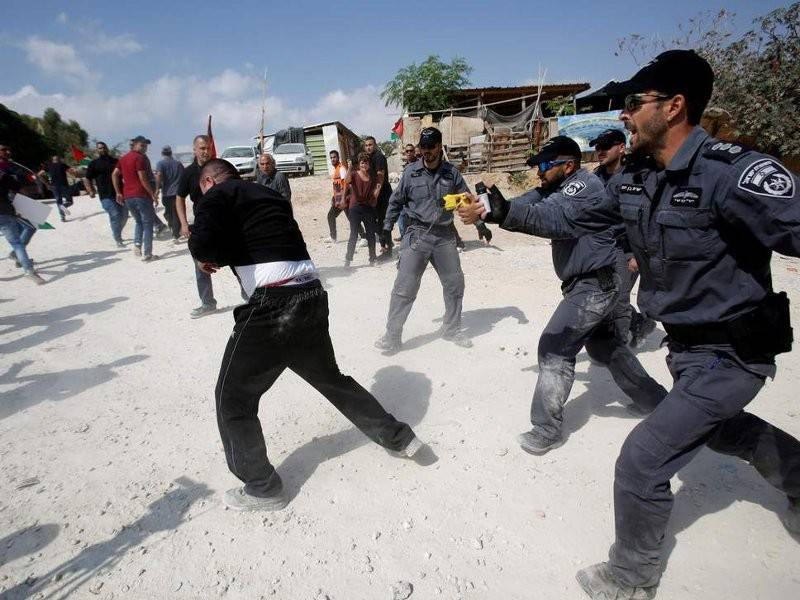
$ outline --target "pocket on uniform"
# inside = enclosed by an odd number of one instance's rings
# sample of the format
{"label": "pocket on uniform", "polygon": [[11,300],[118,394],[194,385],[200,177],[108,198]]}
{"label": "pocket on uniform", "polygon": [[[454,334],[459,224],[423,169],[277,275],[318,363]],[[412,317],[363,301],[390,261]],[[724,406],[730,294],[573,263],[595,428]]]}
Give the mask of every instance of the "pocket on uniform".
{"label": "pocket on uniform", "polygon": [[664,210],[656,213],[655,219],[661,230],[662,254],[665,260],[699,260],[707,258],[712,242],[714,233],[711,227],[713,216],[709,210],[705,209],[676,211]]}

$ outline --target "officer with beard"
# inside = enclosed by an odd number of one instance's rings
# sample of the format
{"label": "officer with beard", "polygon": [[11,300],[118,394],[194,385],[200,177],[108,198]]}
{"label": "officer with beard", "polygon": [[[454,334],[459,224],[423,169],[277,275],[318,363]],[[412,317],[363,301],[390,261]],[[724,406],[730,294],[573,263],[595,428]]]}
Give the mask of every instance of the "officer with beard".
{"label": "officer with beard", "polygon": [[[620,329],[615,322],[618,315],[620,278],[614,270],[619,254],[615,245],[614,226],[619,227],[620,221],[595,223],[594,231],[576,230],[571,225],[575,219],[592,220],[587,211],[607,202],[604,185],[599,178],[581,167],[581,152],[577,143],[567,136],[556,136],[547,142],[527,163],[538,168],[542,185],[518,198],[493,204],[488,215],[479,202],[474,202],[458,210],[463,222],[470,224],[480,218],[501,224],[503,229],[525,233],[551,239],[554,269],[562,282],[563,298],[541,335],[538,348],[539,375],[533,397],[530,416],[532,429],[517,437],[522,449],[533,454],[543,454],[563,444],[562,430],[563,410],[574,380],[575,357],[584,346],[591,357],[608,368],[617,384],[633,402],[635,413],[640,414],[651,412],[668,392],[649,376],[627,346],[627,328]],[[626,302],[621,308],[628,315]]]}
{"label": "officer with beard", "polygon": [[[748,461],[768,482],[787,495],[790,509],[780,518],[789,532],[800,536],[800,441],[744,409],[776,372],[775,355],[791,350],[792,337],[787,294],[773,292],[770,265],[772,252],[800,257],[800,204],[796,178],[773,157],[712,138],[698,124],[712,93],[714,74],[708,62],[690,50],[667,50],[611,92],[625,98],[621,119],[631,134],[633,158],[609,186],[608,215],[621,211],[631,248],[640,268],[639,304],[645,314],[664,324],[669,352],[666,360],[674,381],[672,389],[656,410],[630,432],[616,462],[614,492],[616,538],[607,561],[578,571],[577,578],[584,591],[593,599],[654,598],[661,575],[665,536],[673,502],[670,479],[691,461],[703,446]],[[599,221],[599,210],[591,216]]]}

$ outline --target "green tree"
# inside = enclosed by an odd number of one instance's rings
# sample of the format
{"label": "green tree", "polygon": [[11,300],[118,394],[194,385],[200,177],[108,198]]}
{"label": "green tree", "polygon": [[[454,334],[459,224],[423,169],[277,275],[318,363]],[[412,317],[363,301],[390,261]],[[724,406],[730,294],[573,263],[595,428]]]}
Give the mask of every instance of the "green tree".
{"label": "green tree", "polygon": [[800,138],[800,28],[800,1],[786,7],[777,9],[753,21],[753,28],[738,37],[731,33],[734,29],[735,15],[725,10],[714,13],[702,13],[680,28],[672,40],[664,41],[633,34],[619,41],[617,54],[627,53],[640,63],[669,48],[693,48],[710,63],[715,73],[714,91],[709,106],[722,109],[731,115],[731,123],[734,133],[768,152],[780,155],[798,154],[797,142]]}
{"label": "green tree", "polygon": [[463,57],[454,57],[449,64],[442,62],[438,55],[429,55],[425,61],[418,65],[414,63],[399,70],[393,79],[386,84],[381,94],[386,106],[394,106],[410,112],[429,112],[449,108],[451,101],[451,92],[462,88],[470,84],[469,76],[474,70]]}
{"label": "green tree", "polygon": [[53,151],[42,134],[28,122],[25,115],[21,115],[0,104],[0,141],[11,145],[12,151],[12,159],[32,169],[36,170],[41,162],[46,161]]}
{"label": "green tree", "polygon": [[57,111],[52,108],[46,108],[42,117],[34,117],[27,115],[20,115],[30,128],[38,132],[42,135],[50,149],[51,154],[57,154],[71,160],[70,147],[74,145],[85,153],[89,153],[88,144],[89,138],[88,134],[76,120],[65,122]]}

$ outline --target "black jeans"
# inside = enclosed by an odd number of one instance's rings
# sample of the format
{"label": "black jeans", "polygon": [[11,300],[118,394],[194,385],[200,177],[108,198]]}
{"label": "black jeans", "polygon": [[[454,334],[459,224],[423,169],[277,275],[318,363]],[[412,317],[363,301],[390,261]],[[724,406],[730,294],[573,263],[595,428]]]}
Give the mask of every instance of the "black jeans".
{"label": "black jeans", "polygon": [[162,202],[164,206],[164,211],[165,219],[172,232],[172,237],[175,239],[179,238],[181,225],[175,209],[176,196],[162,196]]}
{"label": "black jeans", "polygon": [[350,223],[350,235],[348,241],[346,256],[346,261],[352,261],[355,250],[355,245],[358,237],[359,229],[363,226],[366,231],[367,237],[369,255],[369,259],[372,260],[376,259],[375,242],[377,231],[377,225],[375,209],[367,205],[361,204],[356,204],[347,211],[347,216]]}
{"label": "black jeans", "polygon": [[218,424],[229,468],[245,485],[245,490],[252,495],[266,495],[267,484],[275,468],[269,463],[258,413],[259,400],[287,367],[308,382],[323,395],[360,430],[372,440],[387,449],[402,450],[413,439],[413,432],[407,424],[398,421],[382,407],[372,395],[352,378],[341,373],[336,362],[328,328],[328,308],[327,295],[319,281],[307,287],[257,288],[248,303],[234,309],[235,325],[224,354],[215,393]]}

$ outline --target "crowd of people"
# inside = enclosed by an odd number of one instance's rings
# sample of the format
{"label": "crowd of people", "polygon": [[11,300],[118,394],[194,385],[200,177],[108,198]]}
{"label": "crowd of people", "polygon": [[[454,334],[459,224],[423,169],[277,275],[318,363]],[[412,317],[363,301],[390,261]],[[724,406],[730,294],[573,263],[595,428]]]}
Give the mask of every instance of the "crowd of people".
{"label": "crowd of people", "polygon": [[[540,185],[508,201],[494,186],[484,201],[472,194],[458,169],[444,159],[441,132],[432,126],[421,130],[418,146],[405,146],[406,165],[394,191],[388,183],[386,160],[372,137],[348,166],[332,151],[332,197],[327,219],[335,241],[337,216],[345,212],[350,226],[344,265],[351,265],[359,235],[364,238],[370,264],[392,255],[394,225],[400,224],[399,257],[384,333],[374,345],[388,355],[402,350],[402,332],[429,262],[442,282],[445,308],[441,337],[463,348],[473,345],[460,325],[465,286],[453,218],[486,231],[486,224],[551,240],[553,266],[564,296],[539,337],[538,376],[531,403],[529,429],[517,437],[522,450],[539,457],[563,445],[563,410],[573,385],[576,356],[582,349],[606,368],[630,401],[629,410],[642,419],[625,440],[616,463],[614,485],[615,538],[606,561],[577,571],[577,581],[591,599],[653,599],[662,574],[665,534],[672,506],[670,479],[704,447],[745,460],[788,498],[788,509],[780,518],[789,532],[800,537],[800,441],[744,409],[776,372],[775,356],[791,349],[788,298],[773,290],[770,269],[771,252],[800,257],[800,211],[795,177],[777,159],[736,144],[716,141],[698,125],[711,94],[714,76],[708,63],[690,50],[662,53],[628,80],[609,87],[609,93],[624,99],[621,121],[632,137],[630,150],[622,130],[609,129],[592,141],[601,163],[593,173],[583,167],[580,145],[565,135],[550,138],[527,163],[538,172]],[[226,492],[223,502],[234,510],[280,510],[288,504],[279,475],[269,461],[258,415],[259,401],[287,367],[305,379],[372,440],[397,456],[420,461],[428,448],[408,426],[387,413],[374,396],[339,370],[329,334],[327,297],[292,210],[290,185],[269,155],[261,155],[256,182],[242,181],[231,163],[210,156],[207,136],[194,138],[194,162],[184,170],[172,164],[166,147],[153,185],[145,153],[150,140],[138,135],[130,152],[115,163],[102,144],[87,176],[87,190],[100,194],[116,241],[128,212],[135,218],[134,252],[151,261],[155,201],[161,189],[169,230],[177,241],[188,239],[202,305],[191,314],[197,317],[217,309],[211,279],[224,265],[233,268],[245,302],[234,310],[235,326],[224,353],[215,391],[218,424],[228,466],[243,485]],[[648,375],[630,348],[631,337],[641,340],[659,321],[665,329],[672,388],[667,390]],[[3,203],[15,181],[0,164],[0,225],[28,275],[32,268],[24,252],[26,234]],[[455,212],[444,210],[442,197],[462,193],[466,199]],[[638,314],[630,305],[630,290],[639,277]],[[185,200],[192,199],[194,222],[188,225]]]}

